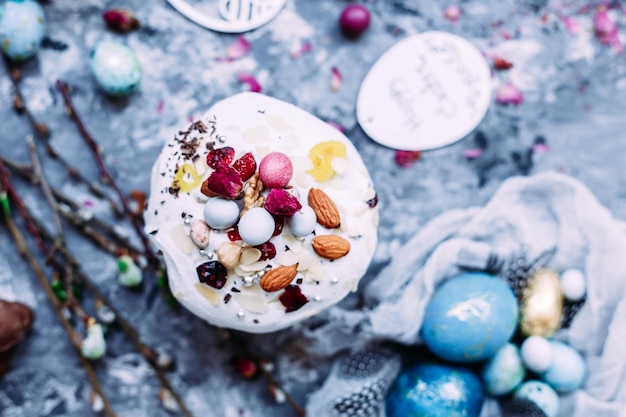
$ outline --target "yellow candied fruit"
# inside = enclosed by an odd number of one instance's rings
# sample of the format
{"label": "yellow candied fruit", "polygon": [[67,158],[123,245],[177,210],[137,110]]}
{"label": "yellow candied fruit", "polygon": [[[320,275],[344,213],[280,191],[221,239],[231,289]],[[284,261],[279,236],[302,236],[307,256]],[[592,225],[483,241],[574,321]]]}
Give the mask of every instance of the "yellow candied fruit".
{"label": "yellow candied fruit", "polygon": [[193,165],[189,164],[184,164],[178,168],[172,183],[172,187],[178,187],[181,191],[189,193],[197,187],[201,185],[202,181],[202,177],[197,173],[196,169]]}
{"label": "yellow candied fruit", "polygon": [[313,169],[306,171],[310,174],[319,182],[325,181],[331,178],[335,173],[331,164],[332,160],[337,157],[346,157],[346,149],[345,144],[339,141],[332,140],[330,141],[320,142],[311,148],[308,155],[313,164]]}

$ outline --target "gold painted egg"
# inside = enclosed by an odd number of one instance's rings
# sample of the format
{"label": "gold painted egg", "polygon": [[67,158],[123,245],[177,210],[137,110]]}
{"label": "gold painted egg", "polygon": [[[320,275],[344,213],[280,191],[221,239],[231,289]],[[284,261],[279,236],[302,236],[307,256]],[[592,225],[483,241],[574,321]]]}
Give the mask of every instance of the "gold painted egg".
{"label": "gold painted egg", "polygon": [[528,285],[522,295],[522,299],[520,305],[520,329],[523,334],[527,336],[536,335],[548,338],[557,331],[560,326],[563,307],[563,301],[560,288],[559,275],[557,272],[547,269],[541,269],[536,272],[530,277]]}

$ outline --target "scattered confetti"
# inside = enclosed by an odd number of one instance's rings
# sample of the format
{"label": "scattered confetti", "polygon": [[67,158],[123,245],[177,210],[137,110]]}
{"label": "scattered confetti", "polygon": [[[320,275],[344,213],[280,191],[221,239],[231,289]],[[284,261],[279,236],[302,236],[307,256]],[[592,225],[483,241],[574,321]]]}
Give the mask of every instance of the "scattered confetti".
{"label": "scattered confetti", "polygon": [[243,83],[248,85],[249,89],[249,91],[254,92],[260,92],[262,91],[262,87],[255,77],[252,75],[248,73],[244,72],[239,72],[238,77],[239,82]]}
{"label": "scattered confetti", "polygon": [[450,21],[454,23],[456,23],[459,19],[461,15],[461,10],[459,6],[453,5],[449,5],[451,6],[447,6],[444,10],[444,17]]}
{"label": "scattered confetti", "polygon": [[523,94],[519,89],[510,82],[499,87],[496,93],[496,101],[498,104],[505,105],[511,104],[518,105],[522,103],[524,99]]}
{"label": "scattered confetti", "polygon": [[342,75],[338,69],[339,68],[333,67],[332,66],[331,73],[331,90],[333,91],[337,91],[340,89],[342,82]]}
{"label": "scattered confetti", "polygon": [[479,158],[483,154],[483,150],[479,148],[470,148],[463,151],[463,155],[466,159],[470,159],[471,160]]}

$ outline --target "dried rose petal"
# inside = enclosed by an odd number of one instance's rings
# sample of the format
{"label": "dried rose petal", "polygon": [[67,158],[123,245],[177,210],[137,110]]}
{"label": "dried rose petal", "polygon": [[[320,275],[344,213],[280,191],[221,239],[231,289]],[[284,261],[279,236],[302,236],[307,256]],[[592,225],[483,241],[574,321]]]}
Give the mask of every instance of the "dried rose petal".
{"label": "dried rose petal", "polygon": [[511,104],[518,105],[522,103],[524,99],[523,94],[519,89],[510,82],[499,87],[496,93],[496,101],[498,104],[505,105]]}
{"label": "dried rose petal", "polygon": [[250,43],[242,36],[238,36],[234,42],[226,48],[226,56],[228,60],[233,60],[241,58],[248,54],[251,48]]}
{"label": "dried rose petal", "polygon": [[205,182],[207,188],[212,192],[226,199],[234,199],[240,196],[241,190],[242,192],[243,183],[239,174],[235,169],[227,165],[219,165],[216,169],[207,179]]}
{"label": "dried rose petal", "polygon": [[254,92],[260,92],[262,91],[262,87],[255,77],[252,75],[248,73],[244,72],[239,72],[238,77],[239,82],[243,83],[248,85],[249,89],[249,91]]}
{"label": "dried rose petal", "polygon": [[513,67],[513,63],[502,58],[495,56],[493,60],[493,65],[494,69],[499,70],[507,70]]}
{"label": "dried rose petal", "polygon": [[483,154],[483,150],[479,148],[471,148],[463,151],[463,156],[466,158],[471,160],[479,157]]}
{"label": "dried rose petal", "polygon": [[295,311],[299,309],[307,303],[308,303],[308,299],[301,291],[300,287],[296,285],[291,284],[285,288],[284,292],[279,298],[280,302],[282,303],[285,308],[286,313]]}
{"label": "dried rose petal", "polygon": [[397,164],[402,167],[408,167],[412,166],[415,162],[421,158],[421,152],[419,151],[397,150],[394,156],[394,159]]}
{"label": "dried rose petal", "polygon": [[337,67],[332,67],[331,72],[331,90],[333,91],[337,91],[340,89],[342,82],[342,75]]}
{"label": "dried rose petal", "polygon": [[139,21],[135,17],[132,11],[125,9],[109,9],[103,13],[103,18],[110,29],[123,33],[138,29],[140,25]]}
{"label": "dried rose petal", "polygon": [[271,214],[278,217],[291,217],[303,207],[295,196],[282,189],[272,189],[267,196],[264,205],[265,209]]}
{"label": "dried rose petal", "polygon": [[459,19],[461,15],[461,10],[459,6],[454,5],[450,5],[444,9],[444,17],[454,23],[456,23]]}

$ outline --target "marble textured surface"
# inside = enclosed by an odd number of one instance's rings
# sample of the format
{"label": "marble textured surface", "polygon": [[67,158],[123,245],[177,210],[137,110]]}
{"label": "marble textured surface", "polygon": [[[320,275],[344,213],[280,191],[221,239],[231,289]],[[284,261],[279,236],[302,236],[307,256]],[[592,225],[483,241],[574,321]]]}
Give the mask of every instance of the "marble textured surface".
{"label": "marble textured surface", "polygon": [[[323,119],[342,125],[370,168],[379,196],[381,212],[380,239],[370,276],[388,262],[397,248],[433,217],[449,209],[485,204],[505,178],[554,169],[583,181],[620,220],[626,218],[626,175],[621,157],[626,152],[624,108],[626,101],[626,66],[618,32],[612,45],[603,44],[593,31],[594,2],[523,0],[458,2],[463,12],[456,24],[443,17],[448,1],[371,0],[363,3],[373,12],[371,28],[359,40],[344,39],[337,27],[338,14],[348,2],[341,0],[289,0],[284,10],[268,25],[243,35],[252,44],[249,54],[231,61],[223,59],[237,37],[202,29],[179,15],[164,1],[86,1],[53,0],[42,3],[48,19],[47,40],[36,58],[22,64],[22,90],[30,110],[51,129],[53,145],[95,181],[98,174],[88,150],[64,112],[62,100],[53,85],[59,77],[74,87],[74,103],[103,149],[105,159],[124,190],[148,190],[150,168],[164,141],[189,119],[199,115],[215,101],[248,88],[237,80],[240,72],[254,74],[267,94],[293,103]],[[375,59],[401,38],[430,29],[449,31],[467,38],[489,57],[497,54],[515,63],[509,71],[494,71],[493,89],[509,81],[522,90],[525,102],[517,106],[493,104],[477,131],[452,146],[427,152],[412,167],[399,167],[394,161],[394,151],[367,139],[356,123],[354,104],[360,82]],[[141,291],[131,292],[116,285],[116,261],[88,244],[79,235],[68,231],[68,244],[78,253],[87,273],[139,329],[146,342],[171,352],[178,366],[169,376],[197,416],[293,416],[289,406],[275,403],[262,380],[244,381],[233,371],[229,360],[239,351],[222,333],[186,312],[174,313],[165,305],[153,280],[147,280]],[[0,297],[23,301],[37,310],[34,330],[15,354],[12,370],[0,382],[0,417],[89,415],[89,385],[63,331],[26,264],[20,261],[5,229],[0,229]],[[119,331],[110,332],[108,357],[95,366],[119,416],[167,416],[157,401],[158,381]],[[302,404],[307,394],[322,384],[330,359],[301,354],[297,328],[269,336],[243,337],[275,362],[275,375]],[[87,57],[90,47],[103,38],[119,39],[135,50],[145,71],[140,89],[125,100],[112,100],[98,91],[89,73]],[[24,163],[29,157],[23,140],[31,131],[26,119],[12,110],[12,87],[6,71],[0,68],[0,155]],[[67,179],[54,161],[45,160],[44,168],[51,183],[111,222],[107,206]],[[111,7],[130,7],[143,25],[140,30],[122,36],[106,29],[101,12]],[[18,182],[26,202],[51,227],[47,207],[37,188]],[[618,2],[609,12],[619,31],[626,20]],[[331,89],[331,68],[340,70],[344,80],[337,92]],[[477,159],[468,159],[463,152],[477,148],[483,151]],[[549,147],[533,146],[538,135],[543,137]],[[358,293],[345,302],[358,304]],[[311,52],[297,53],[310,42]],[[130,229],[125,222],[117,221],[120,227]]]}

